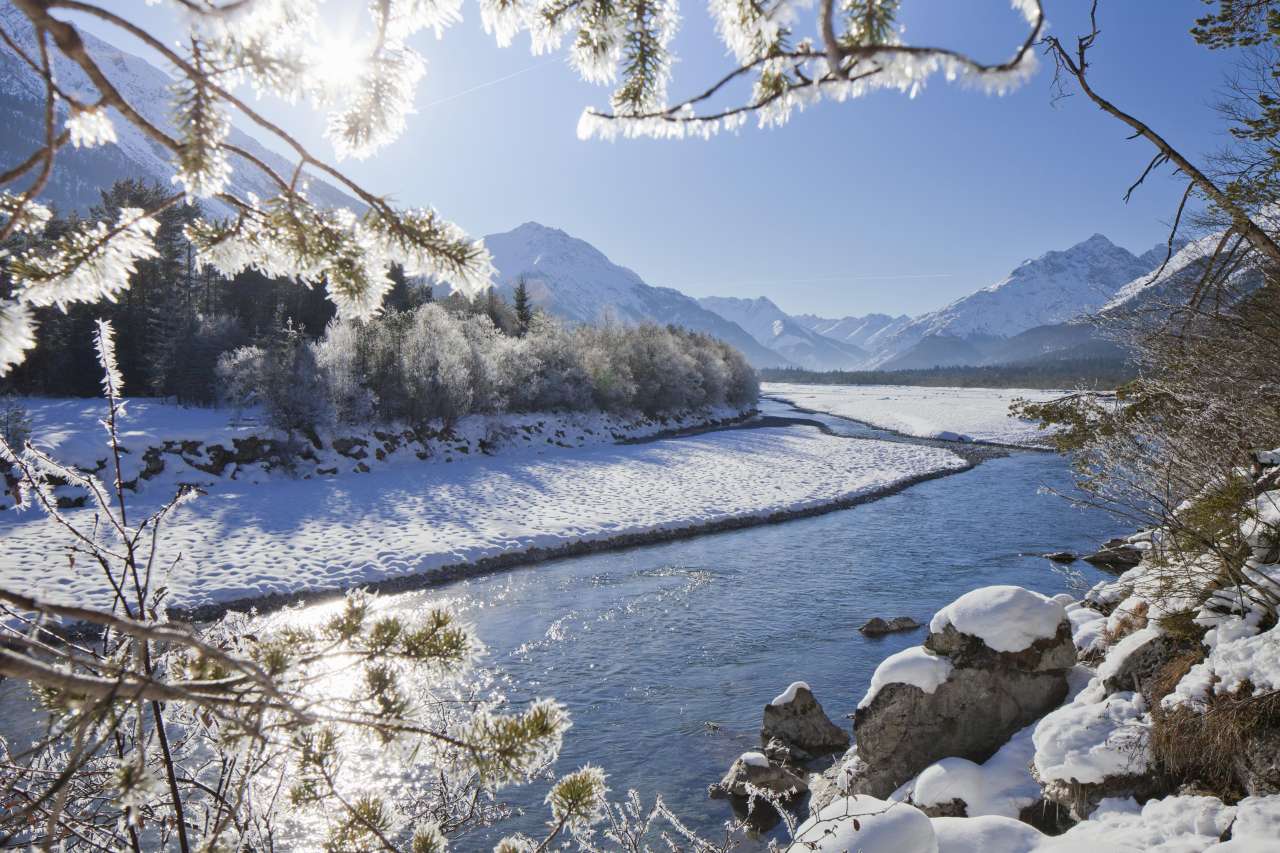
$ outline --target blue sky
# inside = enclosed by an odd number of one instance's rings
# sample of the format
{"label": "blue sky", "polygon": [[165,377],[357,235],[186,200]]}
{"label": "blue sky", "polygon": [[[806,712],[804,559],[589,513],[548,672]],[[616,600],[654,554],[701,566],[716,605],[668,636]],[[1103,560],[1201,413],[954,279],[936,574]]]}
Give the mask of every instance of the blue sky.
{"label": "blue sky", "polygon": [[[652,284],[675,287],[691,295],[768,296],[788,311],[836,316],[874,311],[920,313],[999,280],[1021,261],[1100,233],[1138,253],[1163,240],[1183,185],[1164,173],[1149,181],[1127,206],[1120,197],[1153,153],[1142,141],[1126,141],[1124,129],[1078,96],[1054,103],[1048,62],[1027,87],[998,98],[934,82],[915,100],[887,92],[843,104],[820,104],[779,130],[744,129],[712,140],[583,142],[576,138],[576,121],[584,105],[606,106],[608,90],[582,83],[559,57],[532,57],[526,39],[503,51],[481,30],[478,7],[467,4],[463,21],[438,41],[426,34],[415,45],[429,58],[406,135],[371,160],[344,164],[353,177],[407,205],[432,205],[476,235],[505,230],[532,219],[587,240]],[[1196,46],[1186,31],[1205,5],[1198,0],[1104,0],[1092,78],[1099,91],[1146,120],[1187,153],[1211,152],[1223,142],[1211,108],[1227,59]],[[988,60],[1004,59],[1023,36],[1025,23],[1003,0],[904,0],[907,40],[962,48]],[[685,3],[676,49],[680,57],[671,88],[675,98],[700,89],[730,66],[703,5]],[[322,117],[268,102],[263,107],[323,153]],[[1085,0],[1045,0],[1053,33],[1072,38],[1084,27]],[[169,23],[162,8],[138,13],[136,0],[116,1],[165,30]],[[128,40],[95,25],[95,32],[130,50]]]}

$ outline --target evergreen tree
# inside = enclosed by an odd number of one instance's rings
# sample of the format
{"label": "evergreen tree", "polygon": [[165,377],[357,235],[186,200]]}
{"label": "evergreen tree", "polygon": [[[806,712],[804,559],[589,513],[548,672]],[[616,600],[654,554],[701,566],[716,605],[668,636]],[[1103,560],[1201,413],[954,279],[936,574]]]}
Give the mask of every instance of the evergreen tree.
{"label": "evergreen tree", "polygon": [[518,335],[522,337],[528,333],[533,315],[532,308],[530,303],[526,279],[523,275],[518,279],[514,294],[514,307],[516,315]]}

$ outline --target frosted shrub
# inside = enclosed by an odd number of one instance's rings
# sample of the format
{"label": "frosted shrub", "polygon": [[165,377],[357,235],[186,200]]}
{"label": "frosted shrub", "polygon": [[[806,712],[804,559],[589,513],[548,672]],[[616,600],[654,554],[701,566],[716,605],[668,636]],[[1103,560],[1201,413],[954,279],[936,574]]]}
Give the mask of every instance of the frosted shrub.
{"label": "frosted shrub", "polygon": [[321,340],[307,347],[297,330],[286,326],[281,342],[268,348],[244,347],[224,354],[217,369],[225,400],[239,406],[262,405],[271,423],[284,431],[306,433],[330,422],[363,425],[372,420],[423,428],[434,421],[449,424],[466,415],[521,411],[576,411],[641,412],[653,416],[724,405],[745,406],[755,402],[759,391],[754,372],[739,352],[715,338],[672,327],[645,326],[567,327],[542,315],[535,316],[523,337],[509,336],[494,326],[489,314],[455,310],[439,303],[428,303],[410,311],[391,312],[369,321],[333,321]]}
{"label": "frosted shrub", "polygon": [[673,335],[658,327],[642,325],[631,339],[631,356],[632,374],[637,387],[635,406],[649,415],[703,405],[706,396],[694,359],[677,344]]}
{"label": "frosted shrub", "polygon": [[367,386],[361,342],[371,328],[364,323],[335,320],[329,326],[324,337],[313,346],[314,357],[330,404],[337,422],[357,424],[365,422],[372,417],[376,404],[376,396]]}
{"label": "frosted shrub", "polygon": [[0,397],[0,437],[11,447],[22,447],[31,435],[31,420],[28,412],[14,396],[8,395]]}
{"label": "frosted shrub", "polygon": [[256,405],[260,402],[259,391],[262,386],[265,354],[261,348],[254,346],[244,346],[223,353],[217,360],[216,374],[221,391],[220,398],[223,403],[238,408],[248,408]]}
{"label": "frosted shrub", "polygon": [[457,321],[438,305],[428,304],[416,310],[402,340],[398,358],[398,365],[406,395],[408,420],[417,425],[436,419],[450,423],[472,411],[473,394],[471,370],[472,360],[471,345]]}
{"label": "frosted shrub", "polygon": [[329,387],[317,361],[316,352],[296,328],[287,325],[279,339],[268,348],[242,347],[224,354],[219,360],[217,370],[224,401],[239,407],[261,406],[271,426],[290,435],[297,433],[309,434],[335,418]]}

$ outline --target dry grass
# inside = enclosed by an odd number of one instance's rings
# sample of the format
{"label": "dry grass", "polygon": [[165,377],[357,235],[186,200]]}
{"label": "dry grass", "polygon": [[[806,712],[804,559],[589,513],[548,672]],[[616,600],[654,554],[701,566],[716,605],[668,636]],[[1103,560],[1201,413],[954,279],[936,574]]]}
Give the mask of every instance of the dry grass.
{"label": "dry grass", "polygon": [[1127,636],[1147,626],[1148,604],[1144,601],[1135,606],[1133,610],[1123,614],[1116,620],[1116,626],[1114,630],[1109,626],[1104,628],[1102,632],[1105,648],[1109,648]]}
{"label": "dry grass", "polygon": [[[1208,789],[1226,801],[1235,801],[1244,795],[1236,776],[1235,762],[1249,741],[1264,731],[1280,729],[1280,690],[1253,695],[1251,686],[1245,685],[1235,694],[1214,696],[1207,710],[1202,712],[1186,707],[1169,710],[1156,707],[1152,714],[1151,747],[1160,768],[1174,781],[1174,785],[1193,783]],[[1166,676],[1172,678],[1173,668]]]}

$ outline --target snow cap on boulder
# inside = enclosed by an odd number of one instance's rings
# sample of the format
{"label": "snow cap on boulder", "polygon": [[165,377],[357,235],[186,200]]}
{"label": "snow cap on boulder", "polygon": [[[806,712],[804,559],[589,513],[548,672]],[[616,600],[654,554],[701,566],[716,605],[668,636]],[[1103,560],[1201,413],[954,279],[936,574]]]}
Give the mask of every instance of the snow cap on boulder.
{"label": "snow cap on boulder", "polygon": [[1063,604],[1038,593],[1014,585],[996,585],[977,589],[965,594],[939,611],[930,622],[930,633],[941,634],[949,624],[957,631],[980,639],[991,649],[998,652],[1020,652],[1040,640],[1055,638],[1061,623],[1067,618]]}
{"label": "snow cap on boulder", "polygon": [[930,819],[921,811],[906,803],[887,801],[864,795],[836,799],[798,827],[788,850],[793,853],[864,851],[874,853],[938,853],[939,847]]}
{"label": "snow cap on boulder", "polygon": [[932,694],[951,674],[954,665],[946,658],[933,654],[921,646],[914,646],[888,657],[880,663],[873,675],[867,692],[859,703],[858,708],[864,708],[870,705],[882,688],[890,684],[908,684],[917,686],[927,694]]}

